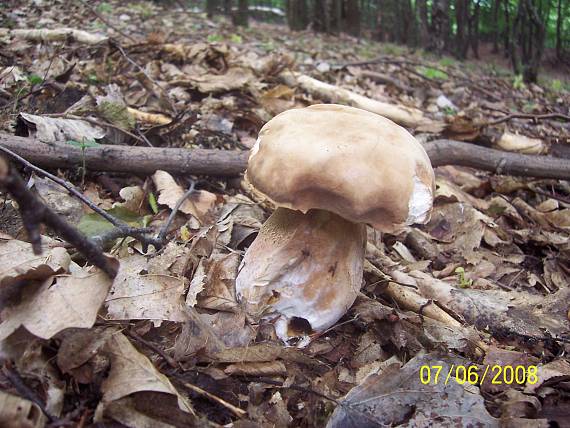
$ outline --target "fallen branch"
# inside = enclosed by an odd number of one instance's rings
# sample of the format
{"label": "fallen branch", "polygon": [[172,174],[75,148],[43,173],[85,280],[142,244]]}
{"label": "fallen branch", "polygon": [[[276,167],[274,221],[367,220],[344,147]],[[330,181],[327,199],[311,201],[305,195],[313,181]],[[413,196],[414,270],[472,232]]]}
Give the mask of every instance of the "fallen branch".
{"label": "fallen branch", "polygon": [[292,87],[299,86],[305,91],[316,97],[330,102],[348,105],[382,115],[399,124],[412,128],[416,128],[422,125],[426,125],[433,121],[424,116],[423,112],[417,109],[381,102],[364,96],[343,88],[338,87],[298,73],[284,72],[279,76],[287,85]]}
{"label": "fallen branch", "polygon": [[502,151],[451,140],[438,140],[423,144],[434,166],[453,165],[460,165],[488,171],[498,174],[544,178],[562,179],[566,180],[570,179],[570,162],[566,159],[543,156],[526,155]]}
{"label": "fallen branch", "polygon": [[16,29],[0,28],[0,38],[11,38],[22,39],[34,42],[47,42],[72,40],[84,44],[91,45],[95,45],[109,40],[108,37],[97,34],[89,33],[85,31],[72,28],[42,29]]}
{"label": "fallen branch", "polygon": [[536,122],[540,120],[555,119],[561,120],[570,121],[570,116],[563,114],[558,113],[540,114],[513,113],[500,118],[490,121],[486,122],[481,126],[491,126],[495,125],[515,119],[528,119],[532,120]]}
{"label": "fallen branch", "polygon": [[[156,148],[106,145],[84,149],[85,165],[90,171],[125,172],[136,174],[151,174],[158,170],[164,170],[173,174],[189,175],[238,176],[245,170],[249,153],[245,151],[229,151],[205,149]],[[471,167],[499,174],[570,180],[570,162],[566,159],[543,156],[526,155],[502,151],[451,140],[436,140],[424,144],[433,166],[456,165]],[[46,168],[75,168],[82,163],[83,157],[81,149],[62,143],[46,144],[34,139],[14,136],[0,133],[0,146],[5,147],[38,166]]]}
{"label": "fallen branch", "polygon": [[77,168],[85,160],[86,169],[94,171],[125,172],[144,175],[153,173],[159,169],[174,174],[188,175],[237,176],[245,170],[249,153],[245,151],[231,151],[198,149],[141,147],[108,145],[86,148],[83,155],[81,149],[64,143],[45,144],[36,139],[20,137],[0,133],[0,145],[9,149],[35,165],[45,168]]}
{"label": "fallen branch", "polygon": [[53,230],[63,239],[75,247],[79,252],[83,254],[87,261],[103,270],[110,278],[114,278],[118,271],[119,264],[116,259],[106,256],[97,245],[69,224],[38,199],[27,187],[25,183],[15,169],[11,168],[9,164],[2,158],[0,158],[0,187],[7,191],[18,204],[23,223],[35,254],[41,254],[41,242],[40,225],[44,224]]}

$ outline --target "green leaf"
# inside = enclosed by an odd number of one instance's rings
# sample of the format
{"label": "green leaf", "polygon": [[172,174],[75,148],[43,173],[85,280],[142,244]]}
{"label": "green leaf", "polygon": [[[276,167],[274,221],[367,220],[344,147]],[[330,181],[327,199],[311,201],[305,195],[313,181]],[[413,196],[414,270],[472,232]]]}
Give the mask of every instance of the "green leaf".
{"label": "green leaf", "polygon": [[44,82],[43,78],[35,74],[32,74],[28,76],[27,77],[28,82],[32,85],[38,85]]}
{"label": "green leaf", "polygon": [[446,80],[448,79],[448,75],[442,71],[429,67],[421,67],[420,69],[420,73],[424,75],[426,77],[430,79]]}
{"label": "green leaf", "polygon": [[148,196],[148,198],[149,204],[154,214],[157,214],[158,212],[158,207],[156,198],[153,192],[150,192]]}
{"label": "green leaf", "polygon": [[[84,215],[81,219],[78,225],[79,230],[89,237],[91,237],[99,235],[113,229],[114,227],[111,223],[96,213],[90,213]],[[142,216],[122,206],[117,206],[105,211],[114,217],[134,227],[143,227],[146,222],[145,216]]]}

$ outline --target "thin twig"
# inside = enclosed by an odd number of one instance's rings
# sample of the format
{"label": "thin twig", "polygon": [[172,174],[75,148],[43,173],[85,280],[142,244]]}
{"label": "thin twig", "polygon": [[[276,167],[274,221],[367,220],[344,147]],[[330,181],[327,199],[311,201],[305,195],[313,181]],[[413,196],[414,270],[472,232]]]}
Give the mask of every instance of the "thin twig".
{"label": "thin twig", "polygon": [[10,361],[6,361],[2,371],[6,378],[11,382],[14,387],[23,397],[36,404],[45,415],[48,419],[50,423],[57,420],[54,416],[49,413],[46,407],[41,399],[37,395],[24,381],[20,375],[15,369]]}
{"label": "thin twig", "polygon": [[141,343],[153,351],[165,360],[165,361],[171,368],[176,369],[180,369],[180,365],[171,357],[167,354],[155,344],[144,339],[137,334],[125,328],[122,332],[129,336],[136,341]]}
{"label": "thin twig", "polygon": [[537,114],[513,113],[500,118],[490,121],[483,123],[482,126],[490,126],[495,125],[515,119],[528,119],[532,120],[536,122],[540,120],[555,119],[570,121],[570,116],[563,114],[559,113]]}
{"label": "thin twig", "polygon": [[119,34],[128,39],[134,42],[136,42],[136,40],[132,37],[116,27],[107,20],[100,15],[95,9],[86,2],[83,0],[79,0],[82,4],[90,10],[90,12],[106,25],[114,30]]}
{"label": "thin twig", "polygon": [[197,386],[191,384],[187,382],[183,382],[182,385],[191,390],[212,400],[216,402],[229,410],[237,416],[241,418],[245,416],[247,412],[215,395]]}
{"label": "thin twig", "polygon": [[160,230],[157,236],[157,239],[164,242],[168,230],[176,215],[183,202],[194,192],[195,188],[195,181],[191,179],[191,183],[189,188],[186,192],[177,202],[175,206],[172,210],[167,221],[163,225]]}

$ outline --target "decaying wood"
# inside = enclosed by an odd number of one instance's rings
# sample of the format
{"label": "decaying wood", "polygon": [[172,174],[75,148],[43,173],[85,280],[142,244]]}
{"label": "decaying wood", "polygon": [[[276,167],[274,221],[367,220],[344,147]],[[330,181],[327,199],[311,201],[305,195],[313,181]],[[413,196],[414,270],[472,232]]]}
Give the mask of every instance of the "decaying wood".
{"label": "decaying wood", "polygon": [[18,29],[0,28],[0,38],[4,39],[9,38],[13,38],[22,39],[35,42],[42,42],[65,41],[71,39],[80,43],[89,45],[93,45],[108,41],[108,37],[99,34],[95,34],[72,28],[42,29]]}
{"label": "decaying wood", "polygon": [[32,163],[43,168],[78,168],[85,158],[86,169],[93,171],[126,172],[137,174],[151,174],[159,169],[167,171],[173,174],[188,174],[222,176],[236,176],[244,171],[247,163],[248,152],[199,149],[167,148],[136,147],[132,146],[103,145],[91,148],[86,148],[83,155],[81,149],[64,143],[46,144],[31,138],[18,137],[0,133],[0,146],[6,147]]}
{"label": "decaying wood", "polygon": [[[126,172],[137,174],[150,174],[160,169],[175,174],[187,174],[221,176],[238,176],[245,170],[249,153],[245,151],[229,151],[205,149],[160,148],[102,145],[84,150],[86,168],[93,171]],[[433,166],[456,165],[471,167],[499,174],[570,180],[570,162],[566,159],[543,156],[526,155],[502,151],[451,140],[436,140],[424,144]],[[76,168],[83,163],[83,155],[81,149],[63,143],[47,144],[31,138],[17,137],[0,133],[0,146],[6,147],[34,164],[44,168]]]}
{"label": "decaying wood", "polygon": [[292,87],[299,86],[305,91],[319,98],[330,102],[348,105],[379,114],[401,125],[412,128],[416,128],[422,125],[426,125],[432,121],[424,116],[423,112],[417,109],[381,102],[361,95],[349,90],[332,85],[302,74],[289,72],[284,72],[279,76],[287,85]]}
{"label": "decaying wood", "polygon": [[492,172],[496,174],[545,178],[562,179],[566,180],[570,179],[570,163],[568,159],[556,158],[549,156],[538,156],[507,152],[450,140],[438,140],[423,144],[434,166],[453,165],[460,165]]}

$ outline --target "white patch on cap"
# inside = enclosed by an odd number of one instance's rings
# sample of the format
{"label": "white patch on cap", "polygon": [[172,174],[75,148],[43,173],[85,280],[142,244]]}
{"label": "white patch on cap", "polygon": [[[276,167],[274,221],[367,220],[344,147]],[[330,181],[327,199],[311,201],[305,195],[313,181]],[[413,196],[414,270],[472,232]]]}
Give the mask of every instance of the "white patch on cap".
{"label": "white patch on cap", "polygon": [[261,137],[258,137],[255,144],[251,149],[249,159],[250,159],[258,153],[260,147]]}
{"label": "white patch on cap", "polygon": [[433,199],[431,189],[427,186],[415,175],[413,179],[414,184],[413,191],[408,206],[408,217],[406,221],[408,225],[419,223],[421,224],[426,222],[432,209]]}

